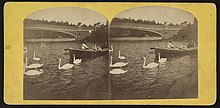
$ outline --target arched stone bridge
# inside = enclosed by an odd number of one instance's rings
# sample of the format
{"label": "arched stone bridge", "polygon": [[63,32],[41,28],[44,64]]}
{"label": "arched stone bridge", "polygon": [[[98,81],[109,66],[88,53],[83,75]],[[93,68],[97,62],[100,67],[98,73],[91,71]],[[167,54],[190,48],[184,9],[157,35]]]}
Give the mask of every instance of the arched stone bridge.
{"label": "arched stone bridge", "polygon": [[[73,38],[81,40],[82,39],[78,39],[81,37],[85,37],[86,36],[82,36],[82,34],[91,34],[91,32],[94,30],[81,30],[67,29],[63,28],[65,29],[52,28],[46,27],[24,27],[25,30],[30,30],[39,31],[37,30],[44,31],[55,32],[59,33],[63,33],[73,37]],[[78,34],[76,33],[81,33],[81,35]]]}
{"label": "arched stone bridge", "polygon": [[115,25],[111,26],[111,29],[131,30],[136,30],[141,31],[148,32],[152,34],[156,34],[154,35],[159,36],[165,39],[168,38],[172,37],[172,36],[177,34],[181,29],[179,28],[167,28],[167,29],[159,27],[158,28],[154,27],[145,27],[129,26],[120,26],[122,25],[118,26]]}
{"label": "arched stone bridge", "polygon": [[[134,30],[143,31],[150,34],[154,34],[161,37],[165,39],[172,37],[172,36],[177,34],[180,30],[180,28],[167,28],[167,29],[159,27],[158,28],[156,27],[146,27],[130,26],[120,26],[122,25],[118,26],[113,25],[109,27],[112,29],[113,27],[114,29],[123,30]],[[30,30],[39,31],[37,30],[44,31],[48,31],[58,33],[63,33],[73,37],[74,38],[78,40],[82,40],[83,39],[89,35],[90,35],[93,30],[83,30],[69,29],[61,28],[63,29],[58,28],[46,27],[40,27],[36,26],[38,27],[24,27],[25,30]]]}

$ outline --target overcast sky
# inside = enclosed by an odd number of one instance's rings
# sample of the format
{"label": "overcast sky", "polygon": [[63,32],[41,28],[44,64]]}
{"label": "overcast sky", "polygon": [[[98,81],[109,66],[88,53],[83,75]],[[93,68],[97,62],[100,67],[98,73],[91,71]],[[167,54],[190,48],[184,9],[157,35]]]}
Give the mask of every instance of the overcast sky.
{"label": "overcast sky", "polygon": [[116,17],[123,18],[128,18],[130,17],[137,20],[137,19],[148,20],[156,20],[154,21],[163,23],[166,21],[169,23],[171,23],[176,24],[176,23],[180,24],[182,22],[187,21],[191,23],[193,23],[193,21],[195,17],[190,13],[186,11],[179,9],[175,8],[163,7],[154,6],[156,7],[146,6],[144,7],[139,7],[130,9],[122,12],[117,15],[116,16]]}
{"label": "overcast sky", "polygon": [[[58,21],[67,21],[70,23],[78,24],[76,23],[81,22],[84,24],[90,24],[92,25],[97,22],[106,23],[106,19],[103,15],[92,10],[87,9],[83,8],[73,7],[58,7],[54,8],[50,8],[42,10],[35,12],[25,18],[38,19],[44,19],[49,21],[53,20]],[[174,8],[164,7],[154,6],[156,7],[146,6],[145,7],[141,7],[129,9],[118,14],[116,17],[124,18],[128,18],[130,17],[137,20],[137,19],[148,20],[156,20],[154,21],[163,23],[166,21],[169,23],[174,23],[174,24],[178,23],[179,24],[182,22],[187,21],[191,23],[193,23],[194,17],[192,14],[183,10]]]}
{"label": "overcast sky", "polygon": [[88,9],[75,7],[58,7],[54,8],[50,8],[42,10],[35,12],[25,18],[36,19],[44,19],[49,21],[53,20],[58,21],[69,21],[67,22],[77,24],[78,22],[82,22],[82,24],[86,24],[86,25],[90,24],[93,25],[94,23],[101,22],[103,24],[105,24],[107,20],[106,19],[104,16],[99,13],[96,12]]}

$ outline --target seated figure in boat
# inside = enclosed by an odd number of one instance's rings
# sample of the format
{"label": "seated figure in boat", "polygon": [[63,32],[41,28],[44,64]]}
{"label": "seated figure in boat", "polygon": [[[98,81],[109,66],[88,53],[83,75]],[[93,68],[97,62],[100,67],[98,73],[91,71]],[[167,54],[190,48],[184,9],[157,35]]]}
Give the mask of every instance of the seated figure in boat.
{"label": "seated figure in boat", "polygon": [[172,39],[170,39],[168,44],[167,47],[168,48],[175,48],[175,47],[172,43]]}
{"label": "seated figure in boat", "polygon": [[89,49],[89,48],[86,44],[86,40],[85,40],[82,45],[81,49]]}

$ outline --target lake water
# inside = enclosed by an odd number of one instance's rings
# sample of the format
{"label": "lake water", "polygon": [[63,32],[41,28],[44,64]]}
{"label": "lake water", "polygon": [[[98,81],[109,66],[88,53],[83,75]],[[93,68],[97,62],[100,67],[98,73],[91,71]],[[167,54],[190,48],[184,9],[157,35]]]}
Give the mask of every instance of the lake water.
{"label": "lake water", "polygon": [[[166,47],[168,42],[166,41],[152,41],[120,42],[116,42],[112,41],[114,42],[109,42],[115,46],[112,54],[113,58],[113,63],[120,61],[117,57],[118,57],[118,50],[120,50],[122,55],[126,57],[126,60],[122,60],[125,62],[129,62],[128,66],[121,68],[124,70],[128,70],[128,72],[124,74],[120,75],[110,75],[111,89],[111,99],[154,99],[158,98],[162,99],[167,98],[196,98],[198,94],[197,91],[197,74],[198,64],[196,55],[192,56],[187,56],[172,58],[168,58],[166,64],[160,66],[154,70],[150,70],[142,68],[143,64],[143,57],[146,57],[146,64],[153,62],[155,57],[154,50],[149,49],[152,47]],[[181,46],[180,42],[174,42],[173,44],[177,46]],[[187,43],[181,43],[184,45]]]}
{"label": "lake water", "polygon": [[[165,47],[168,43],[165,41],[158,41],[114,42],[115,41],[109,43],[114,45],[114,51],[109,54],[113,57],[113,63],[120,61],[118,58],[118,50],[120,50],[122,55],[126,57],[126,60],[120,60],[124,62],[129,62],[128,66],[121,68],[128,71],[127,73],[119,75],[108,75],[109,67],[109,60],[103,57],[94,58],[87,60],[83,60],[82,64],[71,69],[67,70],[58,70],[58,58],[62,58],[62,64],[68,63],[69,59],[69,55],[63,50],[66,48],[80,48],[81,44],[76,42],[64,42],[46,43],[46,47],[39,47],[41,43],[25,43],[28,47],[28,53],[24,56],[28,56],[28,64],[35,63],[32,59],[34,50],[36,52],[36,56],[41,58],[40,63],[44,63],[43,70],[45,72],[37,76],[28,76],[24,75],[24,99],[71,99],[145,99],[168,98],[195,98],[199,95],[197,91],[198,67],[197,56],[188,56],[169,58],[165,65],[161,65],[155,70],[142,69],[143,61],[142,57],[146,57],[146,62],[147,64],[154,61],[154,50],[149,49],[152,47]],[[180,46],[180,42],[173,43]]]}
{"label": "lake water", "polygon": [[94,58],[87,60],[82,61],[81,65],[76,66],[72,69],[66,70],[58,70],[58,58],[62,58],[62,63],[61,65],[65,64],[69,62],[69,55],[63,50],[66,48],[80,48],[82,44],[74,42],[57,42],[53,43],[46,43],[46,47],[40,47],[40,43],[25,43],[28,47],[28,51],[27,55],[28,59],[28,64],[37,63],[32,60],[33,56],[33,52],[35,51],[37,57],[41,58],[40,63],[44,63],[43,69],[43,73],[37,76],[30,76],[24,75],[24,99],[107,99],[109,98],[108,71],[108,59],[104,58],[105,57]]}

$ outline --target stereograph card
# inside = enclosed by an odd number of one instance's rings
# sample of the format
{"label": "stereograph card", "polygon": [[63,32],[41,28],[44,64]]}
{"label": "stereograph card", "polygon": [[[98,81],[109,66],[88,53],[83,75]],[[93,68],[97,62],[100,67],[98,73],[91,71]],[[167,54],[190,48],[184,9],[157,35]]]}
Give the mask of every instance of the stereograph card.
{"label": "stereograph card", "polygon": [[94,2],[89,3],[85,2],[49,2],[7,2],[4,7],[4,69],[4,100],[6,104],[65,104],[69,105],[86,104],[104,104],[109,105],[114,104],[121,105],[125,104],[142,105],[211,105],[215,103],[216,99],[216,45],[216,8],[214,4],[210,3],[153,3],[143,2],[139,3],[101,2]]}

